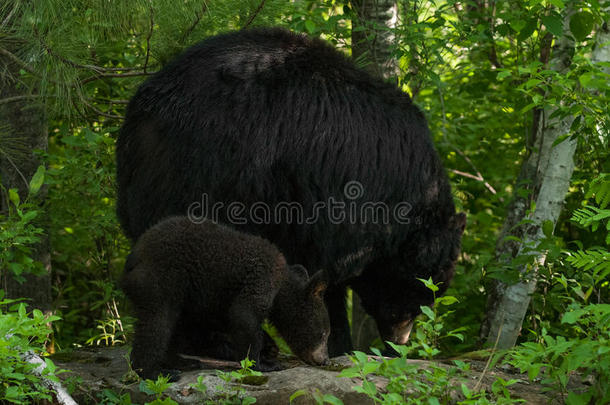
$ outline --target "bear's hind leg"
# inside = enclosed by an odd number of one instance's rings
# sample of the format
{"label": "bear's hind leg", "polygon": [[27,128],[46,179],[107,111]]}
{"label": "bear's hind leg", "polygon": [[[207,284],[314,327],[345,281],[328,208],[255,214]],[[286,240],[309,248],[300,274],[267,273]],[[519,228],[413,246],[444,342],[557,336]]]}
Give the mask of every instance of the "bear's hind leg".
{"label": "bear's hind leg", "polygon": [[133,369],[143,378],[154,379],[160,374],[168,374],[172,380],[177,380],[177,372],[173,370],[164,370],[162,367],[167,357],[173,355],[169,352],[172,335],[178,319],[179,312],[168,306],[162,306],[160,307],[155,307],[145,310],[141,308],[137,311],[138,319],[136,326],[135,337],[131,355],[132,365]]}

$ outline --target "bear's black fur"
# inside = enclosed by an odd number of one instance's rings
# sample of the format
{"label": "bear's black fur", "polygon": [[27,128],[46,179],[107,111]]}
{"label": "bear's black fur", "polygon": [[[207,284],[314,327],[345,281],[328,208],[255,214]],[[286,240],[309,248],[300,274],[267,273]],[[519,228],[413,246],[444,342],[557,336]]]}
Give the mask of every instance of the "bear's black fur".
{"label": "bear's black fur", "polygon": [[327,282],[322,271],[309,279],[306,270],[301,266],[287,266],[284,257],[274,245],[259,237],[248,235],[208,221],[196,225],[186,217],[170,217],[151,228],[139,238],[127,260],[122,286],[133,305],[138,319],[132,353],[133,368],[145,378],[154,378],[164,369],[171,369],[179,363],[178,353],[205,355],[239,361],[247,356],[256,361],[256,368],[266,369],[260,359],[266,334],[261,330],[261,323],[266,317],[273,323],[296,355],[310,364],[322,364],[328,360],[327,343],[330,327],[323,295]]}
{"label": "bear's black fur", "polygon": [[[190,48],[141,85],[128,106],[126,118],[117,142],[118,216],[127,235],[134,240],[152,224],[169,215],[184,215],[192,204],[206,201],[208,216],[214,203],[225,203],[225,209],[212,219],[233,223],[238,229],[267,238],[278,246],[289,262],[301,263],[311,271],[327,269],[332,284],[325,295],[331,323],[330,355],[338,355],[352,348],[345,308],[345,287],[352,284],[382,330],[398,329],[419,312],[419,306],[431,304],[431,294],[421,289],[416,277],[450,281],[465,222],[464,214],[456,214],[448,179],[432,143],[424,116],[405,93],[356,67],[352,61],[323,41],[277,28],[244,30],[212,37]],[[316,203],[332,199],[349,203],[356,213],[365,203],[378,202],[391,209],[408,202],[408,221],[333,220],[325,210],[313,221],[275,219],[240,223],[228,217],[227,204],[239,201],[247,208],[260,201],[273,209],[279,202],[298,202],[305,218],[314,217]],[[343,188],[351,181],[357,181],[363,193],[347,198]],[[393,306],[392,318],[381,303]]]}

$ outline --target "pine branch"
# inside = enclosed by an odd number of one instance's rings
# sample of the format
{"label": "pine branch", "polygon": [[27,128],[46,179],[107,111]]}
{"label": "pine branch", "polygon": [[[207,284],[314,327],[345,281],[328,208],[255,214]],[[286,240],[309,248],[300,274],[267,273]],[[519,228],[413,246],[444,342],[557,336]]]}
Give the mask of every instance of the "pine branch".
{"label": "pine branch", "polygon": [[81,85],[83,85],[93,81],[98,80],[105,78],[122,78],[129,77],[146,76],[153,75],[157,72],[135,71],[134,72],[118,73],[102,73],[91,76],[81,81]]}
{"label": "pine branch", "polygon": [[7,26],[9,22],[15,14],[18,9],[20,5],[20,0],[16,1],[14,6],[10,12],[8,14],[2,23],[0,27],[0,31],[1,29],[3,31],[6,26]]}
{"label": "pine branch", "polygon": [[84,105],[88,108],[93,111],[100,116],[106,117],[106,118],[123,120],[125,117],[121,115],[111,114],[102,111],[97,108],[90,103],[83,94],[79,91],[78,96],[83,105]]}
{"label": "pine branch", "polygon": [[38,73],[28,64],[15,55],[9,51],[3,48],[0,48],[0,55],[3,55],[15,63],[21,66],[23,69],[32,74],[38,76]]}
{"label": "pine branch", "polygon": [[153,33],[154,25],[154,10],[151,4],[150,9],[150,28],[146,38],[146,52],[145,59],[143,67],[143,72],[145,72],[146,74],[148,63],[149,63],[150,53],[150,41]]}
{"label": "pine branch", "polygon": [[262,0],[258,7],[257,8],[254,12],[249,18],[245,24],[242,28],[242,29],[246,29],[253,21],[258,14],[260,13],[264,6],[266,0]]}
{"label": "pine branch", "polygon": [[186,29],[181,38],[181,43],[184,43],[186,40],[194,30],[201,20],[207,11],[207,3],[204,1],[202,5],[201,14],[197,13],[198,12],[195,13],[196,17],[195,21]]}
{"label": "pine branch", "polygon": [[[48,55],[57,59],[69,66],[78,69],[85,69],[94,71],[96,75],[90,77],[81,82],[82,85],[98,78],[109,77],[124,77],[139,76],[153,74],[145,71],[147,62],[145,60],[144,71],[134,71],[140,68],[133,67],[125,68],[107,68],[89,64],[80,64],[64,57],[58,54],[43,41],[42,39],[38,38],[39,43],[43,46]],[[128,73],[116,73],[124,71]]]}
{"label": "pine branch", "polygon": [[9,97],[2,99],[0,99],[0,105],[5,104],[12,103],[10,102],[15,102],[28,99],[33,99],[41,97],[42,96],[33,94],[31,95],[25,95]]}

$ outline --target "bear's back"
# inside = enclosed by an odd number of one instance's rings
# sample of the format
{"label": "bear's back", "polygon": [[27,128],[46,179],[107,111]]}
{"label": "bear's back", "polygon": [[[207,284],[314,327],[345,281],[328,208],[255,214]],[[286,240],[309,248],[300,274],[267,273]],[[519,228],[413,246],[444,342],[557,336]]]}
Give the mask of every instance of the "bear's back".
{"label": "bear's back", "polygon": [[279,285],[279,279],[283,277],[281,265],[285,265],[283,257],[277,248],[266,240],[256,236],[246,234],[212,222],[194,223],[187,217],[177,217],[166,218],[144,233],[134,247],[134,257],[159,279],[162,286],[164,280],[171,284],[177,279],[181,279],[185,289],[192,290],[197,296],[202,292],[207,292],[211,295],[235,294],[244,288],[250,288],[260,283]]}
{"label": "bear's back", "polygon": [[[373,246],[391,252],[425,223],[446,221],[454,210],[446,175],[432,143],[424,116],[407,94],[358,68],[352,60],[323,41],[277,28],[245,30],[212,37],[188,49],[140,87],[128,106],[126,120],[117,141],[118,215],[129,238],[135,239],[151,224],[168,215],[185,215],[192,204],[206,199],[209,207],[239,203],[251,211],[260,202],[273,209],[283,203],[298,203],[303,219],[316,219],[309,224],[276,216],[270,220],[248,217],[236,227],[264,237],[277,244],[290,262],[302,263],[309,269],[332,268],[338,259]],[[355,180],[363,191],[362,199],[352,200],[358,213],[365,202],[383,203],[392,210],[397,204],[410,204],[409,218],[422,218],[420,222],[394,223],[389,227],[380,221],[331,221],[328,215],[317,215],[314,203],[345,199],[345,186]],[[222,209],[214,220],[225,223],[230,221],[228,209]]]}

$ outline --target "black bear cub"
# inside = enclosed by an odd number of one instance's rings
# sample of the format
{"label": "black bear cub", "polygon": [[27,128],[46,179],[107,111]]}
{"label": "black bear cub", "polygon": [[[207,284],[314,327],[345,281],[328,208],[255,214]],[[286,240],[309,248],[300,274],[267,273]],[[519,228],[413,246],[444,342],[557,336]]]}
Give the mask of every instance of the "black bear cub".
{"label": "black bear cub", "polygon": [[328,361],[327,343],[330,327],[324,297],[327,281],[324,273],[318,272],[310,278],[302,265],[288,266],[284,257],[276,247],[265,239],[239,232],[212,222],[194,223],[186,217],[170,217],[149,229],[139,238],[127,260],[122,286],[133,306],[138,319],[132,353],[132,366],[143,378],[154,378],[165,369],[170,369],[180,362],[178,353],[206,355],[239,361],[247,356],[255,361],[259,369],[273,369],[261,363],[261,353],[268,344],[269,337],[261,329],[262,321],[267,318],[273,323],[296,355],[309,364],[323,364]]}

